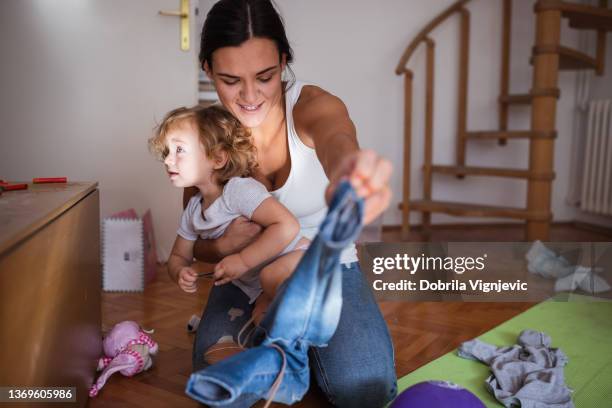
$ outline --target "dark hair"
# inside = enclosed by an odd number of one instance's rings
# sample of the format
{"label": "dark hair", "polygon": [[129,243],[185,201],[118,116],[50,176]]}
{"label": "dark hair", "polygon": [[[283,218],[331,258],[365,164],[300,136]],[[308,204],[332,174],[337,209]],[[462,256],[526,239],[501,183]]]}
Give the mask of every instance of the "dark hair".
{"label": "dark hair", "polygon": [[[208,13],[201,34],[201,44],[199,56],[199,60],[202,67],[206,61],[212,70],[212,55],[214,51],[222,47],[237,46],[254,37],[270,39],[275,42],[280,56],[285,53],[287,65],[293,61],[293,52],[287,39],[282,19],[271,0],[219,0]],[[289,72],[293,75],[289,67]]]}

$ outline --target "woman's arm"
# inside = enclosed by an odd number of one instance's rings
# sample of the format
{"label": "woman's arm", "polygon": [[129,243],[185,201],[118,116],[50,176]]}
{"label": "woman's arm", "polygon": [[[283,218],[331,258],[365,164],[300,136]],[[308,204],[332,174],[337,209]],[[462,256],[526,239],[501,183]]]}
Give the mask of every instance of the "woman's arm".
{"label": "woman's arm", "polygon": [[296,130],[305,144],[315,149],[318,158],[321,163],[330,183],[326,191],[326,199],[329,200],[339,181],[344,178],[348,178],[359,195],[365,198],[365,209],[364,222],[368,223],[379,215],[388,207],[391,197],[391,192],[388,184],[392,169],[391,163],[386,159],[379,156],[373,150],[360,150],[357,140],[355,127],[344,104],[340,99],[317,87],[305,86],[299,99],[294,109],[294,115]]}
{"label": "woman's arm", "polygon": [[[217,263],[226,256],[242,249],[253,241],[258,236],[262,229],[261,226],[251,221],[244,217],[239,217],[231,222],[224,234],[219,239],[203,239],[199,238],[194,242],[193,251],[193,256],[200,261],[208,263]],[[185,208],[191,197],[195,195],[199,190],[195,187],[184,188],[183,201],[183,208]]]}
{"label": "woman's arm", "polygon": [[334,171],[339,162],[348,154],[360,151],[356,136],[356,129],[343,102],[337,97],[317,87],[311,86],[305,86],[302,91],[300,98],[294,108],[295,126],[300,139],[307,145],[315,149],[318,158],[328,178]]}
{"label": "woman's arm", "polygon": [[255,222],[241,216],[233,220],[225,231],[222,236],[216,239],[204,239],[198,238],[194,243],[193,253],[195,258],[203,262],[210,263],[217,263],[230,254],[238,252],[254,241],[262,231],[262,227]]}
{"label": "woman's arm", "polygon": [[285,247],[287,247],[296,236],[300,229],[297,219],[292,215],[288,209],[274,198],[271,197],[264,200],[257,208],[254,212],[251,218],[254,222],[264,227],[264,229],[260,236],[252,243],[238,253],[250,269],[280,254]]}
{"label": "woman's arm", "polygon": [[279,203],[276,199],[269,197],[262,202],[253,213],[251,217],[252,221],[264,227],[263,231],[256,240],[236,254],[227,257],[217,264],[214,276],[216,280],[215,284],[220,285],[237,278],[247,271],[278,255],[295,238],[299,231],[299,223],[286,207]]}

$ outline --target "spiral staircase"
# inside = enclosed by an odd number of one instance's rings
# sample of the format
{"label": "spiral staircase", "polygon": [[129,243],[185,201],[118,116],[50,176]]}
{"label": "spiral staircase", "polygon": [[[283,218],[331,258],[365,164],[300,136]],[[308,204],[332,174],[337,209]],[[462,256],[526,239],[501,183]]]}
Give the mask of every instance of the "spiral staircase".
{"label": "spiral staircase", "polygon": [[[551,205],[552,183],[555,177],[553,168],[554,144],[557,134],[555,126],[557,101],[561,94],[558,85],[559,70],[594,70],[597,75],[603,75],[607,32],[612,31],[612,9],[607,8],[607,0],[599,0],[598,7],[555,0],[538,0],[534,7],[536,18],[536,36],[531,61],[533,68],[531,92],[524,94],[512,94],[509,89],[512,0],[503,0],[500,93],[498,100],[498,129],[472,131],[467,129],[468,74],[470,45],[470,13],[466,6],[471,0],[459,0],[449,7],[427,24],[407,47],[396,68],[396,74],[404,76],[405,89],[404,98],[404,161],[402,201],[399,206],[402,212],[402,237],[407,238],[410,226],[409,215],[414,211],[422,213],[422,232],[426,238],[430,233],[432,213],[443,213],[456,216],[496,217],[523,220],[525,224],[525,238],[529,240],[548,240],[552,218]],[[458,103],[455,165],[441,165],[433,163],[434,74],[436,44],[430,34],[443,22],[458,13],[460,19],[458,83]],[[453,175],[460,179],[469,176],[484,176],[521,179],[527,182],[526,206],[522,208],[433,200],[432,195],[433,174]],[[413,83],[414,76],[408,65],[413,54],[422,43],[426,48],[424,158],[422,199],[410,199],[410,166],[412,131]],[[525,169],[469,166],[466,162],[466,150],[470,144],[483,139],[496,140],[503,145],[514,139],[529,139],[529,166]],[[569,28],[581,30],[595,30],[597,34],[596,56],[560,45],[561,19],[569,19]],[[530,130],[515,131],[508,128],[508,110],[515,105],[531,105]]]}

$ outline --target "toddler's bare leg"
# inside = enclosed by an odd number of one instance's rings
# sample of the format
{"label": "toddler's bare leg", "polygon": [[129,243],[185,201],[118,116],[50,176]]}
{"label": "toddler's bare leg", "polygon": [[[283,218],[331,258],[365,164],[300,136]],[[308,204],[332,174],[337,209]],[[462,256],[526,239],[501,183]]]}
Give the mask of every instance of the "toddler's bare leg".
{"label": "toddler's bare leg", "polygon": [[255,300],[255,306],[252,313],[252,316],[256,325],[259,325],[264,316],[267,309],[271,302],[271,300],[264,292]]}
{"label": "toddler's bare leg", "polygon": [[256,301],[253,313],[255,323],[259,324],[267,308],[274,298],[279,286],[291,275],[306,250],[295,250],[280,257],[261,270],[260,279],[263,292]]}

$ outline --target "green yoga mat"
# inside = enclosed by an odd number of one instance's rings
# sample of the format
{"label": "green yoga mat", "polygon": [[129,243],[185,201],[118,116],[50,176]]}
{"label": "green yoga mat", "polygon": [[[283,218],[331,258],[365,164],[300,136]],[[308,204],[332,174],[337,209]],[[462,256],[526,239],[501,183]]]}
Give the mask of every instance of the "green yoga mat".
{"label": "green yoga mat", "polygon": [[[586,301],[582,296],[579,301],[563,302],[547,301],[539,304],[484,334],[478,338],[482,341],[499,346],[516,344],[516,339],[522,330],[531,329],[545,332],[552,337],[552,346],[561,348],[569,358],[569,362],[565,369],[566,384],[573,390],[573,398],[576,408],[589,408],[612,407],[612,302]],[[490,374],[488,367],[481,363],[461,358],[453,351],[425,365],[398,380],[398,384],[400,391],[414,384],[428,380],[442,380],[451,381],[471,391],[481,399],[487,407],[502,407],[486,389],[485,380]]]}

